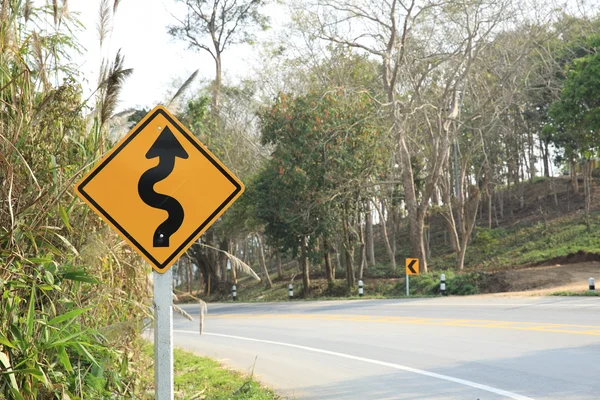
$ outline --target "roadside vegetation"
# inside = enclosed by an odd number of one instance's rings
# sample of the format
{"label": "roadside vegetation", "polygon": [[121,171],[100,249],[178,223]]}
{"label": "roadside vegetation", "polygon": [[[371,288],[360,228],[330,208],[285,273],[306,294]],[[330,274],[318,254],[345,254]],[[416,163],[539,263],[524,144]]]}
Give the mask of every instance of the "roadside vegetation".
{"label": "roadside vegetation", "polygon": [[120,87],[132,70],[125,69],[123,57],[117,54],[114,61],[104,61],[97,94],[89,100],[83,99],[75,68],[65,56],[79,47],[72,33],[78,23],[66,12],[66,3],[54,5],[20,1],[2,1],[0,8],[0,399],[98,399],[135,398],[143,371],[139,362],[142,340],[139,335],[143,319],[149,316],[145,276],[148,270],[112,231],[75,198],[72,188],[76,179],[111,146],[109,127]]}
{"label": "roadside vegetation", "polygon": [[595,297],[600,296],[600,292],[595,291],[575,292],[566,291],[562,291],[558,292],[555,292],[551,294],[554,296],[576,296],[591,297]]}
{"label": "roadside vegetation", "polygon": [[[174,399],[197,400],[205,399],[216,400],[274,400],[281,399],[274,392],[261,386],[253,377],[252,372],[245,374],[229,370],[210,359],[198,356],[192,353],[176,348],[174,352]],[[154,370],[151,365],[145,372],[146,391],[137,398],[144,400],[154,399],[154,390],[153,386],[154,376]],[[153,355],[153,348],[150,344],[144,347],[144,356],[150,359]]]}

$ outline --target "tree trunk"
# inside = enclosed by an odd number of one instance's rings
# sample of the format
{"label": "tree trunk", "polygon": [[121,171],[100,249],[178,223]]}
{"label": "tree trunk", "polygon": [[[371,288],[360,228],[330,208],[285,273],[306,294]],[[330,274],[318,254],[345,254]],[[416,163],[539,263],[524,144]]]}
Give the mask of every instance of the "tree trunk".
{"label": "tree trunk", "polygon": [[335,269],[334,267],[331,263],[330,250],[326,236],[322,238],[323,244],[323,249],[325,269],[326,274],[326,278],[329,283],[333,283],[335,279]]}
{"label": "tree trunk", "polygon": [[310,288],[309,265],[307,244],[307,237],[302,237],[301,242],[301,264],[303,279],[303,293],[305,298],[309,296],[310,292]]}
{"label": "tree trunk", "polygon": [[355,283],[355,279],[354,262],[353,258],[354,248],[349,248],[344,244],[344,250],[346,262],[346,274],[347,286],[350,288],[354,287]]}
{"label": "tree trunk", "polygon": [[[419,259],[421,264],[421,269],[425,274],[427,271],[427,261],[425,255],[424,240],[423,236],[424,228],[424,214],[420,208],[419,209],[410,156],[403,133],[399,141],[402,169],[402,176],[409,226],[409,239],[411,247],[410,257]],[[425,198],[423,201],[427,201]]]}
{"label": "tree trunk", "polygon": [[230,279],[229,274],[227,270],[227,263],[228,257],[224,252],[228,252],[230,251],[228,239],[223,239],[219,244],[219,248],[222,252],[218,252],[218,262],[220,267],[221,273],[222,278],[225,283],[230,283]]}
{"label": "tree trunk", "polygon": [[192,286],[192,264],[188,258],[186,257],[182,257],[182,261],[184,261],[186,266],[187,274],[187,292],[191,294],[193,289]]}
{"label": "tree trunk", "polygon": [[272,281],[269,274],[265,258],[264,249],[264,239],[262,235],[257,235],[258,244],[259,250],[259,261],[262,267],[264,277],[267,283],[267,288],[270,289],[273,287]]}
{"label": "tree trunk", "polygon": [[461,237],[462,241],[461,242],[460,251],[458,254],[457,267],[462,270],[464,267],[464,261],[467,247],[469,242],[475,225],[477,212],[481,198],[481,193],[477,187],[473,187],[470,192],[468,200],[465,202],[463,214],[464,218],[462,226],[463,226]]}
{"label": "tree trunk", "polygon": [[[235,242],[231,242],[229,242],[228,249],[229,247],[231,253],[237,257],[239,252],[239,245],[237,241]],[[237,285],[237,273],[236,269],[231,266],[231,272],[232,283]],[[230,265],[231,265],[231,261],[229,261]],[[235,243],[235,247],[234,244],[234,243]]]}
{"label": "tree trunk", "polygon": [[364,270],[367,264],[366,250],[365,235],[365,228],[361,221],[359,221],[359,227],[358,227],[360,234],[360,263],[359,272],[358,276],[361,281],[363,277]]}
{"label": "tree trunk", "polygon": [[[221,53],[217,50],[215,61],[215,79],[214,84],[212,90],[212,98],[211,111],[214,122],[216,126],[216,131],[218,134],[219,122],[219,114],[220,96],[222,84],[222,70]],[[210,141],[208,141],[206,146],[210,146]]]}
{"label": "tree trunk", "polygon": [[544,172],[544,176],[546,177],[550,177],[549,158],[549,149],[548,142],[544,140],[540,137],[540,149],[542,153]]}
{"label": "tree trunk", "polygon": [[354,287],[355,283],[354,258],[354,241],[351,235],[349,221],[348,210],[348,206],[347,204],[344,205],[343,228],[343,242],[344,256],[346,268],[346,274],[347,286],[350,288]]}
{"label": "tree trunk", "polygon": [[368,264],[373,267],[376,264],[374,246],[373,218],[372,211],[370,207],[370,201],[367,201],[366,220],[366,248]]}
{"label": "tree trunk", "polygon": [[277,265],[278,273],[278,278],[281,279],[282,279],[284,274],[282,266],[281,257],[280,251],[278,249],[276,252]]}
{"label": "tree trunk", "polygon": [[382,233],[384,240],[384,244],[385,244],[389,259],[392,270],[395,271],[397,267],[395,260],[395,254],[390,243],[388,233],[386,220],[384,217],[383,212],[377,204],[373,203],[374,204],[379,216],[381,229],[382,229]]}
{"label": "tree trunk", "polygon": [[249,253],[248,255],[249,250],[248,241],[248,237],[244,238],[243,255],[243,259],[242,259],[245,264],[248,264],[249,262]]}
{"label": "tree trunk", "polygon": [[536,160],[534,152],[535,151],[534,146],[535,148],[534,136],[530,129],[528,135],[528,148],[529,166],[530,182],[533,183],[536,176],[536,165],[535,167]]}
{"label": "tree trunk", "polygon": [[492,207],[493,191],[489,189],[489,185],[488,188],[487,197],[488,217],[488,229],[492,229]]}
{"label": "tree trunk", "polygon": [[584,182],[585,202],[585,215],[587,231],[590,232],[591,230],[591,220],[590,216],[591,198],[591,174],[592,166],[591,161],[585,159],[585,163],[583,169]]}
{"label": "tree trunk", "polygon": [[579,187],[577,175],[577,165],[575,161],[571,161],[570,166],[571,164],[571,180],[572,190],[574,194],[578,194],[579,192]]}

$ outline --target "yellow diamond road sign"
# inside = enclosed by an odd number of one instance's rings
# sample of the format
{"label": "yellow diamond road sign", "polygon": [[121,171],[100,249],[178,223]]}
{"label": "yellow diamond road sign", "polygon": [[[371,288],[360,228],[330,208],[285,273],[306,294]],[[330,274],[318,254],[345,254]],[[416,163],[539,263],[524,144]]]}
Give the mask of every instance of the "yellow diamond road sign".
{"label": "yellow diamond road sign", "polygon": [[116,145],[103,158],[76,186],[76,193],[103,219],[109,224],[160,273],[164,273],[219,217],[243,192],[245,186],[218,159],[173,116],[164,107],[158,106],[150,112]]}

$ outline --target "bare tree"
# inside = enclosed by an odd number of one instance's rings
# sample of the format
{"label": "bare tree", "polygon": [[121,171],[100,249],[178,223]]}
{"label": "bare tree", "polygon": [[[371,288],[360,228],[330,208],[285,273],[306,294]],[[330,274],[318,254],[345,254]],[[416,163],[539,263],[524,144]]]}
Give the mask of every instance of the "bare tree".
{"label": "bare tree", "polygon": [[219,104],[219,99],[222,83],[222,55],[225,50],[232,45],[251,42],[254,38],[253,34],[258,28],[267,29],[268,18],[260,12],[260,7],[268,2],[264,0],[177,0],[187,6],[187,12],[184,18],[177,21],[178,23],[169,27],[169,34],[188,43],[190,48],[209,53],[215,64],[215,79],[212,91],[212,111],[214,116],[218,116]]}
{"label": "bare tree", "polygon": [[[422,260],[423,270],[428,271],[423,237],[424,225],[432,194],[436,187],[448,158],[448,152],[454,132],[453,121],[458,117],[458,93],[479,51],[485,47],[498,24],[509,15],[510,0],[501,1],[469,0],[449,3],[444,1],[404,2],[393,0],[385,2],[374,0],[359,2],[343,0],[321,0],[302,8],[307,25],[317,26],[315,34],[325,40],[363,51],[380,58],[383,69],[381,80],[387,99],[387,108],[392,132],[397,139],[404,194],[407,212],[412,256]],[[414,162],[422,162],[422,187],[417,187]],[[428,134],[427,154],[420,154],[419,137]],[[436,81],[438,89],[435,93],[427,93],[432,81]],[[421,135],[412,137],[415,128]],[[423,120],[424,112],[428,117]]]}

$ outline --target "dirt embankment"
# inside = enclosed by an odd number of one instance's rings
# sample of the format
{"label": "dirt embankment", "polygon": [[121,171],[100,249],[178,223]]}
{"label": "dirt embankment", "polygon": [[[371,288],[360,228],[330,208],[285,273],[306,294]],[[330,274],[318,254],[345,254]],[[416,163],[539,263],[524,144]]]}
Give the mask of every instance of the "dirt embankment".
{"label": "dirt embankment", "polygon": [[482,275],[483,282],[479,289],[484,293],[495,293],[499,295],[542,295],[560,291],[582,292],[588,290],[588,280],[591,276],[596,279],[600,285],[600,255],[580,252],[563,257],[539,265],[518,269],[511,269]]}

